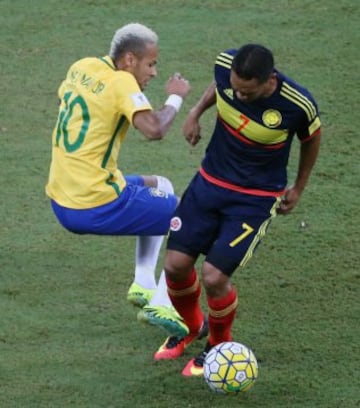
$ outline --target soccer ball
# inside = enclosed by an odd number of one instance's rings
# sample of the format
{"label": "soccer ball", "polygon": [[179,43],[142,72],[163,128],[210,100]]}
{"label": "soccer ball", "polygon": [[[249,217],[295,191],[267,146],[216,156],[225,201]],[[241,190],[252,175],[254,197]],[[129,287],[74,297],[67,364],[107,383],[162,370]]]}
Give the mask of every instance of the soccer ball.
{"label": "soccer ball", "polygon": [[234,393],[243,392],[249,390],[253,385],[258,376],[258,366],[256,358],[253,352],[246,346],[236,342],[231,341],[221,343],[213,347],[208,353],[204,361],[204,374],[205,380],[211,390],[220,393]]}

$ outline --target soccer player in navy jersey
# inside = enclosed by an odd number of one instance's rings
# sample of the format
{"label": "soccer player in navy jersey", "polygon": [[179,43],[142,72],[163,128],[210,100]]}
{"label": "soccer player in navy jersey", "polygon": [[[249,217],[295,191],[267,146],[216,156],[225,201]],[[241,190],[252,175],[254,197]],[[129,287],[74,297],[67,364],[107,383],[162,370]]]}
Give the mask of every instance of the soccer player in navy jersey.
{"label": "soccer player in navy jersey", "polygon": [[137,305],[149,308],[141,311],[140,320],[161,325],[170,332],[187,333],[187,328],[171,305],[167,292],[165,279],[162,273],[158,284],[155,278],[155,269],[163,237],[168,232],[171,218],[178,202],[171,182],[164,176],[124,175],[117,165],[121,146],[124,142],[129,126],[132,125],[149,140],[163,139],[190,90],[189,82],[179,74],[172,75],[166,84],[167,98],[162,108],[155,111],[143,92],[149,82],[157,76],[158,36],[154,31],[139,23],[131,23],[120,28],[114,33],[108,56],[83,58],[72,64],[58,90],[60,103],[58,117],[52,136],[52,156],[46,192],[50,198],[53,210],[60,223],[69,231],[80,234],[113,235],[118,236],[137,235],[135,275],[128,292],[128,300]]}
{"label": "soccer player in navy jersey", "polygon": [[[311,94],[303,87],[274,68],[274,59],[270,50],[259,44],[247,44],[238,49],[231,49],[219,54],[216,60],[214,71],[214,80],[188,114],[183,130],[187,141],[192,145],[197,145],[201,135],[200,116],[216,103],[217,115],[215,127],[200,168],[188,186],[172,219],[165,260],[165,269],[169,295],[174,306],[183,318],[190,331],[186,337],[169,336],[153,357],[158,360],[178,358],[193,341],[209,334],[206,346],[200,354],[188,362],[182,373],[186,376],[202,375],[204,358],[211,347],[224,341],[232,341],[232,327],[238,304],[237,291],[231,281],[232,274],[238,267],[243,268],[250,259],[276,213],[287,214],[296,206],[305,187],[317,158],[320,144],[320,121],[317,105]],[[294,184],[287,188],[287,166],[291,144],[296,134],[301,144],[298,172]],[[194,265],[200,254],[205,254],[201,272],[208,305],[208,317],[203,313],[199,302],[201,287]]]}

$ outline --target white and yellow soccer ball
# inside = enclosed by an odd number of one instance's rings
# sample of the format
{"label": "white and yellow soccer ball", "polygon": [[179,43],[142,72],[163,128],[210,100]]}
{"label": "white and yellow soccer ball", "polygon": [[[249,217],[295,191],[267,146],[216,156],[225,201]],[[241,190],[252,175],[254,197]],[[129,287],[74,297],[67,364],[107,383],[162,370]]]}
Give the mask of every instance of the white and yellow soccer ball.
{"label": "white and yellow soccer ball", "polygon": [[251,349],[240,343],[231,341],[221,343],[213,347],[208,353],[204,361],[204,374],[205,380],[211,390],[221,393],[235,393],[248,391],[251,388],[258,377],[258,364],[255,356]]}

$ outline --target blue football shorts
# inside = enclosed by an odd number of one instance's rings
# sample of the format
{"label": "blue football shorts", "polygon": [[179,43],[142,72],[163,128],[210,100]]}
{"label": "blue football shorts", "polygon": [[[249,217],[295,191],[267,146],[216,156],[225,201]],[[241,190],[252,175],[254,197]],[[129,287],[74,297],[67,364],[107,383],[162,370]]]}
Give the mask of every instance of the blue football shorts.
{"label": "blue football shorts", "polygon": [[89,209],[73,209],[62,207],[52,200],[51,204],[54,212],[62,226],[73,233],[81,234],[114,235],[141,235],[145,236],[154,235],[167,235],[169,228],[171,219],[177,205],[177,196],[172,194],[168,194],[151,187],[144,186],[144,181],[142,177],[137,175],[124,176],[127,182],[126,186],[117,199],[107,204]]}
{"label": "blue football shorts", "polygon": [[201,254],[205,254],[206,260],[227,275],[230,276],[239,265],[244,266],[252,256],[254,251],[265,234],[268,226],[275,215],[280,199],[275,197],[263,197],[235,192],[208,182],[198,173],[193,179],[184,194],[171,221],[170,232],[167,242],[168,249],[182,252],[196,258]]}

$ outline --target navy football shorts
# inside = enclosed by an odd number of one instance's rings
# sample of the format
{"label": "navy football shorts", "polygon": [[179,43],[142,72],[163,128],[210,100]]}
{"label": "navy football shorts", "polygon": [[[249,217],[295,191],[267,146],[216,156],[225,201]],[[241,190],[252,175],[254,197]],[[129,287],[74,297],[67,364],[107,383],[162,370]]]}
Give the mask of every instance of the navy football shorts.
{"label": "navy football shorts", "polygon": [[167,243],[167,249],[176,250],[196,258],[201,254],[206,255],[206,261],[213,265],[227,275],[230,276],[239,265],[244,266],[251,257],[255,249],[264,235],[271,220],[276,215],[276,211],[280,198],[272,197],[261,197],[232,191],[208,182],[198,173],[193,179],[184,194],[171,222],[169,237]]}
{"label": "navy football shorts", "polygon": [[104,205],[89,209],[71,209],[60,206],[53,199],[51,202],[53,210],[59,221],[65,228],[72,232],[80,234],[113,235],[166,235],[169,229],[171,217],[173,216],[177,203],[177,196],[159,191],[156,188],[144,186],[144,182],[142,176],[133,175],[125,177],[127,185],[116,200]]}

